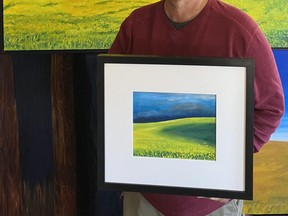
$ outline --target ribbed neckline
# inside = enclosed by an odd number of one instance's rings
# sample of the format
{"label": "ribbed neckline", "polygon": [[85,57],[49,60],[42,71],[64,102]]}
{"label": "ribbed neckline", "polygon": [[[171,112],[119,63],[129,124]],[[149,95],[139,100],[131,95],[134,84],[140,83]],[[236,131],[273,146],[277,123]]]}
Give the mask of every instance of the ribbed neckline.
{"label": "ribbed neckline", "polygon": [[191,25],[196,25],[200,22],[202,17],[207,15],[207,12],[211,5],[214,1],[215,0],[208,0],[207,4],[205,6],[199,14],[193,19],[189,21],[186,22],[189,22],[182,27],[178,29],[175,28],[172,22],[168,17],[165,12],[164,8],[164,4],[165,0],[162,0],[160,4],[159,5],[158,9],[159,13],[160,14],[162,19],[166,24],[168,27],[176,31],[182,30]]}

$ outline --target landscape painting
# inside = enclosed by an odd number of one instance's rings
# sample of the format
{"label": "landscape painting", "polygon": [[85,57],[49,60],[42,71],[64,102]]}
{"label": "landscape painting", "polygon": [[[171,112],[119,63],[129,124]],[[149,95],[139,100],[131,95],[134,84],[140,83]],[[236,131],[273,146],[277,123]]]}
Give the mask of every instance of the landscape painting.
{"label": "landscape painting", "polygon": [[146,92],[133,92],[133,156],[167,158],[186,159],[205,160],[216,160],[216,95],[204,94],[174,93]]}
{"label": "landscape painting", "polygon": [[[128,15],[135,9],[142,6],[156,2],[158,0],[139,0],[131,1],[117,0],[113,1],[99,0],[36,0],[32,1],[28,0],[3,0],[3,25],[2,46],[4,51],[43,50],[104,50],[109,49],[118,31],[121,24]],[[237,7],[247,13],[257,22],[269,41],[272,47],[288,47],[288,7],[287,0],[259,0],[255,1],[249,0],[223,0],[226,2]]]}
{"label": "landscape painting", "polygon": [[269,142],[261,149],[259,153],[254,154],[254,196],[253,201],[245,201],[244,204],[243,212],[247,214],[276,215],[280,214],[283,215],[288,215],[288,186],[287,188],[288,177],[288,108],[288,50],[280,49],[274,49],[273,51],[281,78],[285,99],[285,112],[278,128],[272,136]]}

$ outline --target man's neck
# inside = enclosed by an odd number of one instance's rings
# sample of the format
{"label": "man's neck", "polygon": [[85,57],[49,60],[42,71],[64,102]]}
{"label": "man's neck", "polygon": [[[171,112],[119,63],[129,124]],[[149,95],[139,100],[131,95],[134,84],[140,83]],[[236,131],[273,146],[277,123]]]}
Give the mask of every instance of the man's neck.
{"label": "man's neck", "polygon": [[180,23],[186,22],[195,18],[202,10],[205,6],[207,4],[208,0],[165,0],[164,4],[164,8],[165,12],[169,19],[173,21],[173,22]]}

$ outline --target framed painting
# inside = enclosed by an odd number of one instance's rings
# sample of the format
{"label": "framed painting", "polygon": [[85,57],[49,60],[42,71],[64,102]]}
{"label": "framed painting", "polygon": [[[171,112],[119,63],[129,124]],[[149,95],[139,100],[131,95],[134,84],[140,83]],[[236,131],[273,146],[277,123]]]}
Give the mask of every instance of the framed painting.
{"label": "framed painting", "polygon": [[193,58],[149,56],[115,55],[102,54],[97,57],[97,109],[98,165],[98,183],[100,188],[126,191],[153,192],[172,194],[252,199],[253,143],[253,86],[254,64],[252,59]]}

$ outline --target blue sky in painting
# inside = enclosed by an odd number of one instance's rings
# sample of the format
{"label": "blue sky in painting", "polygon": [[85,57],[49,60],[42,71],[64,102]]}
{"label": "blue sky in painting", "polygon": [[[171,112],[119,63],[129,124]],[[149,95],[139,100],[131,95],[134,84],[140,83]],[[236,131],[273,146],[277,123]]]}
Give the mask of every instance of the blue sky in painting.
{"label": "blue sky in painting", "polygon": [[180,118],[191,117],[215,117],[216,113],[216,95],[197,94],[175,93],[168,93],[146,92],[133,92],[133,122],[152,122],[168,120]]}
{"label": "blue sky in painting", "polygon": [[277,49],[273,50],[273,51],[282,82],[285,98],[285,113],[281,121],[280,125],[274,134],[272,135],[271,140],[278,141],[288,141],[288,50],[281,49],[275,50]]}

